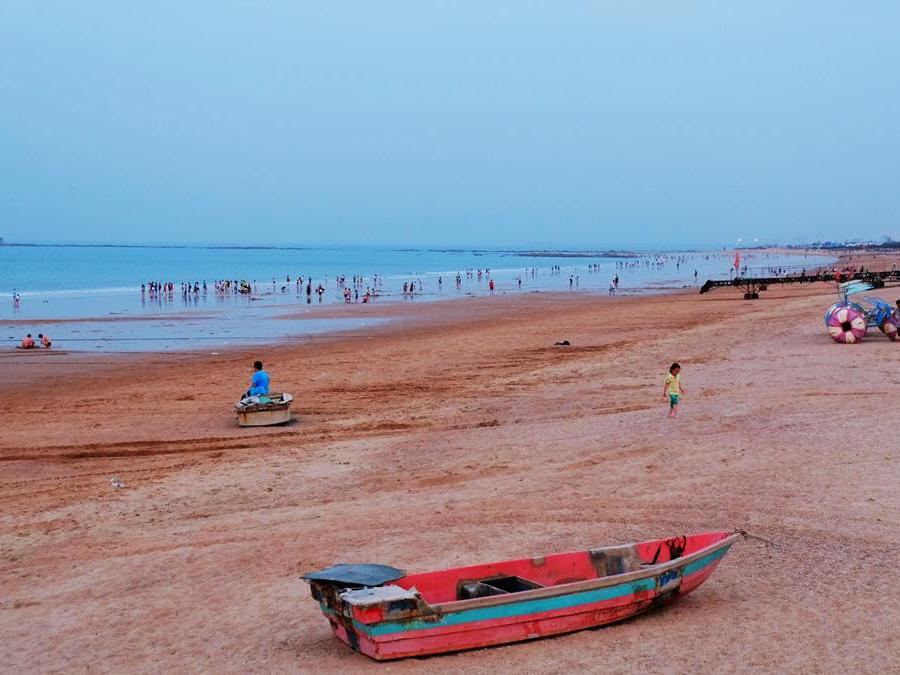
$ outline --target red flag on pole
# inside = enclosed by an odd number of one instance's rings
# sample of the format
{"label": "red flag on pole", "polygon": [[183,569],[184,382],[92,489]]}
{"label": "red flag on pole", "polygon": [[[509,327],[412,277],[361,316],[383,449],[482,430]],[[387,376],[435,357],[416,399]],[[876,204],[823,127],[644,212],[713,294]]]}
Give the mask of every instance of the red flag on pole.
{"label": "red flag on pole", "polygon": [[741,260],[740,254],[738,250],[735,251],[734,262],[734,267],[735,269],[739,269]]}

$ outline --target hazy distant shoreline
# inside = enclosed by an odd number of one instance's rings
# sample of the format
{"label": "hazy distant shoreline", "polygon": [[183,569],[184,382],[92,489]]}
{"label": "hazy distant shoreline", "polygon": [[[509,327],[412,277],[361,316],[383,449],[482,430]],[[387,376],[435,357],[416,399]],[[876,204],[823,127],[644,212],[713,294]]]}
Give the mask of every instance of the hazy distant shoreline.
{"label": "hazy distant shoreline", "polygon": [[297,251],[330,250],[380,250],[405,252],[472,253],[503,254],[526,257],[597,257],[604,258],[655,254],[660,253],[721,251],[721,247],[699,248],[692,247],[673,249],[652,248],[644,249],[609,249],[601,251],[594,249],[517,249],[502,247],[497,248],[483,247],[444,247],[424,246],[420,247],[400,246],[357,246],[325,245],[305,246],[281,245],[181,244],[53,243],[38,243],[6,242],[1,245],[6,247],[55,248],[112,248],[135,249],[197,249],[220,250],[274,250]]}
{"label": "hazy distant shoreline", "polygon": [[[0,247],[15,248],[78,248],[133,249],[232,250],[313,251],[320,250],[379,250],[383,251],[487,254],[507,255],[520,257],[595,258],[615,258],[662,254],[667,255],[678,253],[719,253],[736,247],[721,247],[723,246],[667,248],[657,247],[601,250],[584,248],[548,249],[526,249],[478,247],[393,246],[389,245],[381,246],[314,245],[310,246],[288,245],[189,244],[136,244],[114,243],[51,243],[1,242]],[[742,250],[785,250],[794,251],[807,249],[814,250],[818,247],[801,245],[791,246],[757,245],[753,246],[737,246]]]}

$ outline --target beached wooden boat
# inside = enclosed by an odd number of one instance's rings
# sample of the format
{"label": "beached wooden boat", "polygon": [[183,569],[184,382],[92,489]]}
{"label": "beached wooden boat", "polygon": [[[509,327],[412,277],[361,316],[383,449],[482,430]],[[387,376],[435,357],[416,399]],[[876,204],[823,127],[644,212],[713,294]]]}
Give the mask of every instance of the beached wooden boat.
{"label": "beached wooden boat", "polygon": [[338,565],[304,576],[336,636],[356,651],[378,660],[395,659],[483,647],[570,632],[623,620],[691,592],[706,580],[741,533],[730,531],[718,531],[666,539],[409,575],[401,570],[381,565]]}
{"label": "beached wooden boat", "polygon": [[291,418],[290,406],[292,401],[292,395],[285,393],[270,393],[263,398],[263,402],[247,405],[241,403],[235,404],[235,412],[239,426],[267,426],[288,423]]}

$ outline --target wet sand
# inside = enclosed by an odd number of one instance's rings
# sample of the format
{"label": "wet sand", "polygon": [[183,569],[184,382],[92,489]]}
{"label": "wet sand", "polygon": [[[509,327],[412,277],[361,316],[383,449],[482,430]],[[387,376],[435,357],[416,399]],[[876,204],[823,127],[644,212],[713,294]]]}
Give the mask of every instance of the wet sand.
{"label": "wet sand", "polygon": [[[366,334],[209,355],[3,354],[0,399],[5,416],[0,443],[0,665],[5,672],[92,671],[336,672],[345,671],[535,672],[884,671],[896,669],[900,652],[900,597],[893,577],[900,562],[900,462],[897,445],[900,346],[877,333],[857,346],[836,345],[825,334],[821,314],[837,297],[826,284],[773,290],[748,303],[732,290],[625,299],[553,294],[469,299],[422,307]],[[415,571],[729,527],[744,528],[775,543],[739,542],[704,587],[667,608],[618,625],[529,643],[385,665],[372,663],[335,640],[298,574],[337,562],[384,562]],[[297,422],[285,428],[238,429],[229,409],[257,356],[265,361],[275,388],[296,396]],[[687,394],[679,420],[667,420],[661,382],[671,361],[681,361]],[[876,292],[893,303],[900,288]],[[109,477],[121,477],[127,487],[113,490]]]}

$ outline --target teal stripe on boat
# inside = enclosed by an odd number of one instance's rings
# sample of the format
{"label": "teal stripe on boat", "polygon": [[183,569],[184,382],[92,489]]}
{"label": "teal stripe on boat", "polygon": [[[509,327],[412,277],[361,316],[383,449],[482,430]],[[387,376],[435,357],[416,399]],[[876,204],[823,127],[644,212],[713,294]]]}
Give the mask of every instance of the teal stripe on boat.
{"label": "teal stripe on boat", "polygon": [[375,635],[456,625],[472,622],[538,613],[546,611],[577,606],[627,596],[637,592],[653,590],[656,584],[654,579],[642,579],[630,583],[577,593],[460,611],[445,615],[438,620],[430,621],[416,619],[400,623],[383,623],[370,626],[354,622],[358,628],[370,635]]}
{"label": "teal stripe on boat", "polygon": [[[354,621],[354,625],[359,631],[372,636],[450,626],[473,622],[532,614],[584,605],[627,596],[643,591],[653,591],[656,587],[656,578],[652,577],[609,587],[563,595],[459,611],[444,615],[436,620],[413,619],[405,622],[391,622],[369,625]],[[725,547],[685,566],[683,575],[688,575],[701,569],[725,555],[730,547]]]}
{"label": "teal stripe on boat", "polygon": [[689,575],[704,568],[716,560],[717,560],[724,556],[730,549],[731,545],[729,545],[685,566],[683,570],[683,576]]}

